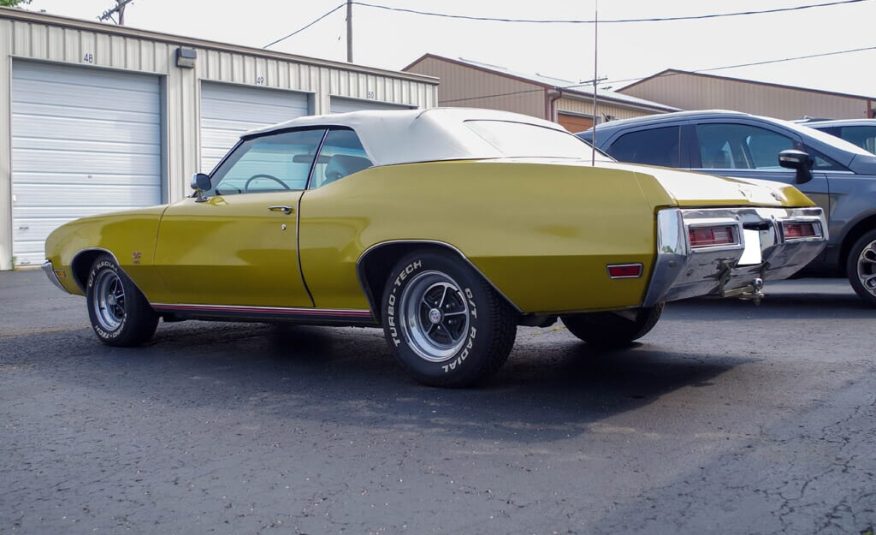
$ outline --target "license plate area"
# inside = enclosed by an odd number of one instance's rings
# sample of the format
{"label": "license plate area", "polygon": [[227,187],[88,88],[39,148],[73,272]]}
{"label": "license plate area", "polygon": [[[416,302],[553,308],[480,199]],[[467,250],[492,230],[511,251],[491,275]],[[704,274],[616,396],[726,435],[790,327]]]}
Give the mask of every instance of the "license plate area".
{"label": "license plate area", "polygon": [[737,264],[740,266],[756,265],[762,263],[761,239],[759,230],[747,229],[743,229],[744,242],[745,246],[742,256]]}

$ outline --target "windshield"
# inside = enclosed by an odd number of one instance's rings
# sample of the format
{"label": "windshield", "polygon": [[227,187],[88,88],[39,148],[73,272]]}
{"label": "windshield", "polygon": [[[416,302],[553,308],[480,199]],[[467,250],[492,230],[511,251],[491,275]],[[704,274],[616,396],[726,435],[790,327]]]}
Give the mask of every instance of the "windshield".
{"label": "windshield", "polygon": [[[593,154],[593,150],[590,145],[573,135],[564,131],[527,123],[492,120],[471,120],[465,122],[466,126],[507,157],[536,157],[581,159],[590,160]],[[610,157],[598,151],[595,156],[602,161],[615,161]]]}

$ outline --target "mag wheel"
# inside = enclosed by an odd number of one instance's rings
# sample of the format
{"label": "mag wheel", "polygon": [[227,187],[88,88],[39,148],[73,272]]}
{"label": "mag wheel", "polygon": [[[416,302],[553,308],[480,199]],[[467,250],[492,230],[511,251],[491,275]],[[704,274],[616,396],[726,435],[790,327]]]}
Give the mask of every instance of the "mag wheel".
{"label": "mag wheel", "polygon": [[101,255],[94,263],[89,274],[86,292],[89,316],[94,332],[102,342],[114,346],[133,346],[142,344],[152,337],[157,327],[158,317],[143,295],[118,266],[110,255]]}
{"label": "mag wheel", "polygon": [[383,297],[383,325],[387,339],[400,363],[420,382],[435,386],[462,387],[477,383],[497,371],[508,357],[516,334],[516,312],[472,269],[459,259],[432,252],[410,254],[395,265],[389,277]]}
{"label": "mag wheel", "polygon": [[603,347],[621,347],[627,345],[648,333],[657,323],[665,306],[661,303],[654,307],[642,308],[629,311],[588,313],[563,316],[562,320],[564,324],[572,334],[591,345]]}
{"label": "mag wheel", "polygon": [[847,261],[847,273],[849,281],[858,295],[870,305],[876,306],[876,230],[872,230],[861,237],[851,248]]}

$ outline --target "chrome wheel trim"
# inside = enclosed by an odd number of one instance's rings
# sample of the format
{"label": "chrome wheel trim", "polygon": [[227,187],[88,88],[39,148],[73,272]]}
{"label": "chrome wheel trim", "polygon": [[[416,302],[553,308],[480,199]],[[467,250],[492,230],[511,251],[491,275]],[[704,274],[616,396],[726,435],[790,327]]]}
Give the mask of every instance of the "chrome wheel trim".
{"label": "chrome wheel trim", "polygon": [[400,326],[407,345],[419,356],[428,362],[441,363],[454,357],[464,344],[469,331],[470,313],[468,302],[458,284],[446,274],[436,271],[426,271],[416,275],[405,288],[400,297]]}
{"label": "chrome wheel trim", "polygon": [[858,257],[857,274],[860,282],[864,289],[876,297],[876,239],[865,246]]}
{"label": "chrome wheel trim", "polygon": [[92,305],[96,320],[101,328],[109,332],[115,331],[123,322],[126,314],[125,309],[125,294],[121,279],[117,273],[107,269],[98,273],[93,284]]}

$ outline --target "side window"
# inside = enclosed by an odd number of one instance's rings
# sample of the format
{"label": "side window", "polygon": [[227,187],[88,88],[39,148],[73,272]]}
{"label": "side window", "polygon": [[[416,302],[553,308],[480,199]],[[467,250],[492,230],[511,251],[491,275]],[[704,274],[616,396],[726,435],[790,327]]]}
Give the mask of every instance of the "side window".
{"label": "side window", "polygon": [[623,135],[613,143],[609,150],[609,154],[620,161],[671,167],[678,167],[680,163],[680,127],[674,126],[638,131]]}
{"label": "side window", "polygon": [[268,135],[244,141],[222,164],[212,176],[213,195],[225,195],[293,190],[300,190],[305,188],[312,163],[325,131],[324,129],[312,129]]}
{"label": "side window", "polygon": [[836,134],[844,139],[872,153],[876,153],[876,126],[864,126],[856,127],[843,127],[841,134]]}
{"label": "side window", "polygon": [[805,146],[804,150],[814,159],[813,170],[826,171],[847,171],[848,169],[832,159],[813,149]]}
{"label": "side window", "polygon": [[374,165],[369,159],[358,137],[354,131],[349,129],[334,129],[329,131],[323,144],[313,175],[310,187],[312,189],[317,188],[340,179],[346,176],[365,169]]}
{"label": "side window", "polygon": [[734,124],[700,124],[695,127],[699,144],[702,169],[781,169],[778,163],[778,153],[783,150],[795,148],[795,141],[791,138],[766,129],[748,125]]}

